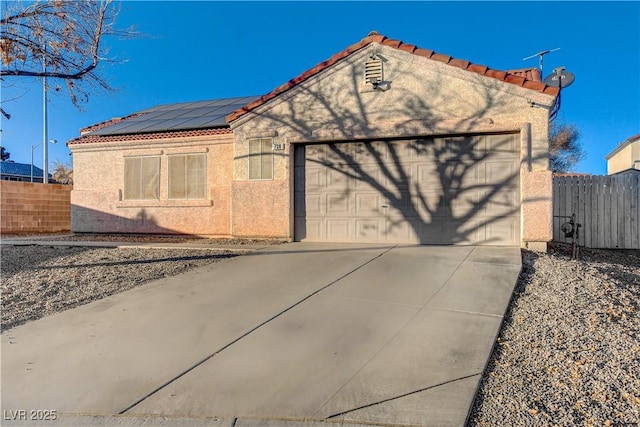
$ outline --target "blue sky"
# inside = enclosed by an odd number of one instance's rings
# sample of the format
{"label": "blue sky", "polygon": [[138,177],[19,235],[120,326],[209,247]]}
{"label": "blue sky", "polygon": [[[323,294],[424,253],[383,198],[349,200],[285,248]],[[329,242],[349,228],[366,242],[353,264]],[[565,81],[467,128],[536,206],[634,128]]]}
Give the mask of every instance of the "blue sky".
{"label": "blue sky", "polygon": [[[544,57],[544,75],[549,75],[554,67],[564,66],[576,76],[575,83],[564,91],[558,120],[573,123],[579,128],[587,158],[576,167],[577,172],[606,174],[605,156],[627,138],[640,132],[640,2],[268,2],[188,2],[126,1],[119,4],[118,28],[132,27],[143,36],[127,40],[107,39],[108,57],[115,61],[101,66],[102,73],[116,90],[112,93],[95,93],[80,112],[62,95],[51,95],[49,105],[49,138],[59,141],[49,148],[49,161],[72,162],[65,142],[79,135],[79,128],[161,104],[249,95],[262,95],[363,38],[372,30],[392,38],[498,69],[512,69],[538,65],[537,58],[523,61],[525,57],[545,49],[562,48]],[[3,107],[12,115],[11,120],[1,119],[1,143],[17,162],[29,163],[33,145],[42,142],[42,83],[36,79],[6,80],[2,88]],[[34,150],[35,165],[42,166],[42,146]]]}

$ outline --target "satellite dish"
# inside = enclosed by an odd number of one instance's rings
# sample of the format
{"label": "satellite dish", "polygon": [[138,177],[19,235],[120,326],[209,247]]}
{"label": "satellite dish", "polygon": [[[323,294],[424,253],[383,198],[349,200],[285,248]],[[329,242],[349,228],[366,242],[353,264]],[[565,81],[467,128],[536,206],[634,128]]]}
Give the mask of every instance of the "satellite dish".
{"label": "satellite dish", "polygon": [[564,88],[569,86],[575,81],[575,77],[573,73],[564,70],[564,67],[560,67],[555,69],[554,68],[554,73],[549,75],[544,79],[544,83],[551,87],[555,87]]}

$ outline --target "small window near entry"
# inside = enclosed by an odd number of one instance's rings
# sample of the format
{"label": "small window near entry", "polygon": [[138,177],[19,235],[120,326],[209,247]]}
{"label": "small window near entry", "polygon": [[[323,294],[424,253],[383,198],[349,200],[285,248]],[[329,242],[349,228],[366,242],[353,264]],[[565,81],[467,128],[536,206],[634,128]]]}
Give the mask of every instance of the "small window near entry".
{"label": "small window near entry", "polygon": [[273,138],[257,138],[249,140],[249,179],[253,180],[264,179],[273,179]]}
{"label": "small window near entry", "polygon": [[168,199],[206,199],[206,159],[205,154],[185,154],[183,155],[172,155],[168,156]]}
{"label": "small window near entry", "polygon": [[142,156],[140,157],[129,157],[125,158],[124,200],[159,200],[160,164],[160,156]]}

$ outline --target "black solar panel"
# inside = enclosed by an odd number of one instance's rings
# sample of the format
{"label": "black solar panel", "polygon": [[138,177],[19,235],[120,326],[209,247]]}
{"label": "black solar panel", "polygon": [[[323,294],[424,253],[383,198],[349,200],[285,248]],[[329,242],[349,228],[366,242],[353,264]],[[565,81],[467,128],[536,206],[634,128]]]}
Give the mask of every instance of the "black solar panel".
{"label": "black solar panel", "polygon": [[89,133],[89,135],[116,135],[196,129],[222,127],[227,126],[225,117],[240,108],[257,99],[256,95],[246,97],[228,98],[215,100],[188,102],[158,106],[141,111],[136,116]]}

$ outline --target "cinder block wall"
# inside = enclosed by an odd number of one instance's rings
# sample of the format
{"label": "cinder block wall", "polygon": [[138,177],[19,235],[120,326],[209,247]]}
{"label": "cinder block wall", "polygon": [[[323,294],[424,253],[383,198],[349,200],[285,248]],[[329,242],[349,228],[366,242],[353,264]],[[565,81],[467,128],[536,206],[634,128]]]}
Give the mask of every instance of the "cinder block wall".
{"label": "cinder block wall", "polygon": [[46,233],[66,231],[70,231],[70,194],[73,187],[69,185],[48,184],[6,181],[0,181],[0,234],[36,233]]}

